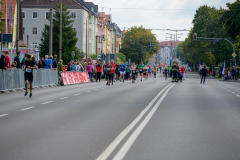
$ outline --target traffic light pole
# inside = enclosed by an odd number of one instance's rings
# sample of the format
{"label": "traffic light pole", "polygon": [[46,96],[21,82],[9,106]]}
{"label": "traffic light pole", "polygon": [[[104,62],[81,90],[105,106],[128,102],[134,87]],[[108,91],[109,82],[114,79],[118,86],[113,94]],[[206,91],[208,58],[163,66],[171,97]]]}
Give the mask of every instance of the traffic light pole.
{"label": "traffic light pole", "polygon": [[197,37],[197,39],[202,39],[215,40],[224,40],[228,42],[232,45],[233,49],[233,53],[235,53],[235,49],[233,44],[232,43],[232,42],[225,38],[209,38],[201,37]]}

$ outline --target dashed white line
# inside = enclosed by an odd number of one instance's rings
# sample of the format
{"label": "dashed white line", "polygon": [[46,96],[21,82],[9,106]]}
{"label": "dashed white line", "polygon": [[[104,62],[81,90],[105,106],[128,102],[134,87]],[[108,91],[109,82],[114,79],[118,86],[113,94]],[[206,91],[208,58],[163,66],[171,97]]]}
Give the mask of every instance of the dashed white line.
{"label": "dashed white line", "polygon": [[70,97],[64,97],[59,99],[61,99],[61,100],[69,98]]}
{"label": "dashed white line", "polygon": [[240,95],[235,94],[237,95],[236,96],[240,97]]}
{"label": "dashed white line", "polygon": [[73,95],[76,96],[77,96],[81,94],[82,93],[78,93],[78,94]]}
{"label": "dashed white line", "polygon": [[28,110],[34,108],[34,106],[32,106],[27,108],[21,109],[19,110],[22,111]]}
{"label": "dashed white line", "polygon": [[86,93],[92,92],[90,91],[86,91]]}
{"label": "dashed white line", "polygon": [[46,104],[54,102],[52,101],[48,101],[43,103],[41,104]]}
{"label": "dashed white line", "polygon": [[236,92],[230,92],[234,94]]}
{"label": "dashed white line", "polygon": [[3,117],[9,115],[7,114],[4,114],[0,115],[0,117]]}

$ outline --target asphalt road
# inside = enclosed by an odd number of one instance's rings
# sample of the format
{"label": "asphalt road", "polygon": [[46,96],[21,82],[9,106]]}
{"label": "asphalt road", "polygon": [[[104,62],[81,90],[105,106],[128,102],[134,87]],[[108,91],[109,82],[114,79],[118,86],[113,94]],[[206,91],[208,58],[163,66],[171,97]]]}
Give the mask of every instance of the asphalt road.
{"label": "asphalt road", "polygon": [[171,83],[169,78],[166,82],[160,73],[155,80],[154,77],[140,83],[139,77],[137,82],[133,84],[129,81],[121,82],[117,82],[111,87],[105,85],[106,82],[58,87],[44,89],[34,90],[32,99],[23,96],[23,92],[0,95],[0,160],[92,160],[96,159],[101,160],[105,159],[148,160],[240,160],[240,83],[222,82],[212,79],[206,79],[206,84],[199,84],[200,80],[197,74],[186,74],[186,80],[181,83]]}

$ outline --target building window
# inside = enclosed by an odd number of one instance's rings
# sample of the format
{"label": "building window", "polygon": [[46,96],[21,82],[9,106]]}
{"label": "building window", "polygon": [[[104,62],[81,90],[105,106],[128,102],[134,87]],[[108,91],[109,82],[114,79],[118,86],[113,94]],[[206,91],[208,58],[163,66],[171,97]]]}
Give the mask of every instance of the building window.
{"label": "building window", "polygon": [[50,19],[50,12],[46,12],[45,18],[48,19]]}
{"label": "building window", "polygon": [[22,12],[22,18],[25,19],[25,12]]}
{"label": "building window", "polygon": [[33,27],[33,34],[37,34],[37,27]]}
{"label": "building window", "polygon": [[33,19],[37,19],[38,17],[38,12],[33,12]]}
{"label": "building window", "polygon": [[25,27],[23,27],[23,34],[25,34]]}
{"label": "building window", "polygon": [[71,12],[71,17],[74,19],[76,19],[76,12]]}

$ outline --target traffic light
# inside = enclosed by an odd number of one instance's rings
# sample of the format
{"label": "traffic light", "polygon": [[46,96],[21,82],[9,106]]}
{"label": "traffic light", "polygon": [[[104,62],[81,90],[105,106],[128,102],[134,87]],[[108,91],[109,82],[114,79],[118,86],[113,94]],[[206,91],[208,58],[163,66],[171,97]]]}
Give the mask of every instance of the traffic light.
{"label": "traffic light", "polygon": [[194,33],[193,36],[193,40],[197,40],[197,33]]}

